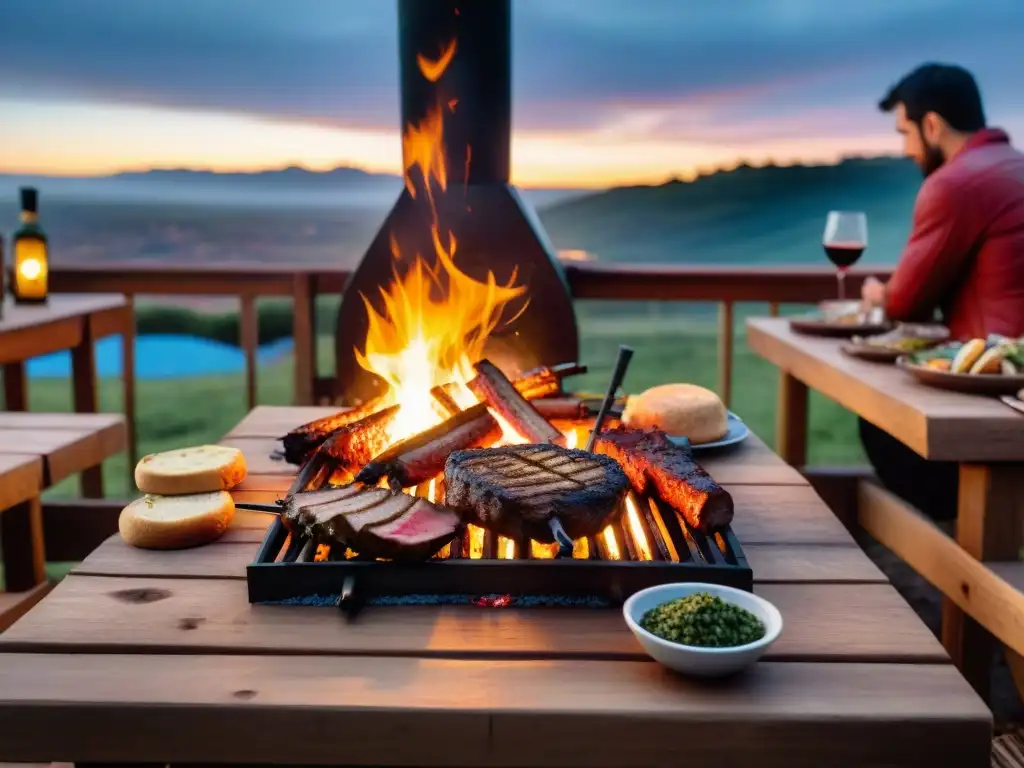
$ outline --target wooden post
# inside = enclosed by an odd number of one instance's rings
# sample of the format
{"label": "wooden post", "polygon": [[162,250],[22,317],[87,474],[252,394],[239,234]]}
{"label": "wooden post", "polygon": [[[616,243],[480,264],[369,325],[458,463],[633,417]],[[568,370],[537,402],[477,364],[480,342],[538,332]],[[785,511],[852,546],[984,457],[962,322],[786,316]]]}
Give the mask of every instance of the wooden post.
{"label": "wooden post", "polygon": [[313,287],[313,277],[303,273],[295,276],[293,294],[294,303],[293,324],[294,356],[295,363],[294,372],[294,401],[296,405],[313,405],[313,389],[316,370],[315,305]]}
{"label": "wooden post", "polygon": [[31,589],[45,580],[45,550],[43,537],[42,514],[41,502],[38,496],[0,513],[0,556],[2,556],[6,589],[12,592],[18,592]]}
{"label": "wooden post", "polygon": [[5,409],[12,412],[20,412],[28,410],[28,394],[26,370],[24,362],[16,361],[3,365]]}
{"label": "wooden post", "polygon": [[730,300],[719,303],[718,361],[719,377],[718,389],[723,401],[727,408],[731,406],[731,393],[734,331],[733,322],[733,304]]}
{"label": "wooden post", "polygon": [[258,365],[257,361],[258,337],[258,316],[256,298],[250,294],[243,294],[241,298],[240,331],[240,342],[244,352],[246,369],[246,386],[247,400],[249,411],[256,407],[257,400],[257,379]]}
{"label": "wooden post", "polygon": [[[1017,561],[1024,537],[1024,466],[1011,464],[994,466],[960,464],[956,542],[969,554],[979,561]],[[993,644],[991,635],[976,621],[968,616],[948,598],[944,597],[942,607],[942,643],[967,680],[984,699],[988,699]]]}
{"label": "wooden post", "polygon": [[138,438],[136,404],[135,363],[136,324],[134,295],[126,294],[128,316],[122,338],[122,368],[123,410],[127,421],[128,457],[127,469],[129,477],[128,488],[134,487],[134,468],[138,460]]}
{"label": "wooden post", "polygon": [[[71,351],[73,386],[73,398],[75,413],[97,413],[97,393],[94,336],[91,319],[86,317],[82,319],[83,329],[81,340]],[[103,492],[102,463],[82,471],[81,476],[82,494],[88,498],[102,498]]]}
{"label": "wooden post", "polygon": [[785,371],[780,371],[776,429],[776,450],[785,461],[798,469],[803,467],[806,463],[808,404],[808,389],[806,385]]}

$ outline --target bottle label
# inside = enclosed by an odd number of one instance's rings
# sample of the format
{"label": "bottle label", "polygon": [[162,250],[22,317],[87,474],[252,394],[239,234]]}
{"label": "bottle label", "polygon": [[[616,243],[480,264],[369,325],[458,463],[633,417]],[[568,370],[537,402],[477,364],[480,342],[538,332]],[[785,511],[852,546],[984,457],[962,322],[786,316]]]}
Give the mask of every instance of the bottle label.
{"label": "bottle label", "polygon": [[41,300],[46,298],[48,273],[46,245],[43,241],[30,238],[19,239],[15,244],[13,258],[12,292],[18,299]]}

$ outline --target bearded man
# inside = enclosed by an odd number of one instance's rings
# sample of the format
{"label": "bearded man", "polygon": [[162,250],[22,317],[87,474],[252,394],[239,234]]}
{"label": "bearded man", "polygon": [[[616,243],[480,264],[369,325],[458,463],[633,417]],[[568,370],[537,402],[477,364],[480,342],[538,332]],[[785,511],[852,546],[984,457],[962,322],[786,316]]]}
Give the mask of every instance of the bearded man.
{"label": "bearded man", "polygon": [[[895,114],[896,129],[903,137],[903,151],[919,165],[925,177],[915,202],[911,234],[894,273],[886,285],[872,278],[863,285],[862,298],[866,305],[884,307],[887,317],[897,321],[942,321],[955,339],[966,340],[997,334],[1015,338],[1024,336],[1024,155],[1013,148],[1006,131],[987,127],[980,93],[974,77],[962,67],[927,63],[904,76],[878,104],[882,111]],[[880,479],[890,490],[935,519],[953,519],[956,514],[958,479],[957,464],[927,461],[883,431],[861,419],[860,434],[865,450]]]}

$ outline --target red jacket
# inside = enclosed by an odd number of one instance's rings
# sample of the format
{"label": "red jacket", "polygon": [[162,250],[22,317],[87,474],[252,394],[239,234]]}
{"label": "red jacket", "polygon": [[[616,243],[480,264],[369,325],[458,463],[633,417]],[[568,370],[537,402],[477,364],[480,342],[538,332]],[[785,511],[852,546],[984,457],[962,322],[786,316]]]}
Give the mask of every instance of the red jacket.
{"label": "red jacket", "polygon": [[887,288],[886,311],[892,320],[931,320],[935,310],[939,309],[954,338],[964,340],[996,333],[1012,337],[1024,336],[1024,155],[1010,146],[1008,134],[998,129],[985,129],[971,136],[962,151],[925,179],[916,199],[911,236]]}

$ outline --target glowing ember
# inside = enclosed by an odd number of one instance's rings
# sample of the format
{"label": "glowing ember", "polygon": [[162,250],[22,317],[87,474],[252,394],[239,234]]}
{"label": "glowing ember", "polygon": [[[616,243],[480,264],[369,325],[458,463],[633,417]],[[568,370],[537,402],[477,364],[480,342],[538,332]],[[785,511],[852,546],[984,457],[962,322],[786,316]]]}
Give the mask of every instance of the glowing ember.
{"label": "glowing ember", "polygon": [[600,535],[600,539],[604,545],[608,554],[608,559],[615,560],[621,560],[621,555],[616,538],[610,525]]}
{"label": "glowing ember", "polygon": [[516,555],[516,546],[513,540],[503,537],[499,537],[498,554],[499,558],[510,560],[515,559]]}
{"label": "glowing ember", "polygon": [[649,561],[653,558],[647,538],[639,517],[640,513],[636,505],[636,501],[631,491],[626,497],[625,501],[626,507],[626,518],[630,533],[636,545],[638,555],[640,560]]}
{"label": "glowing ember", "polygon": [[[477,400],[464,384],[474,375],[472,364],[481,358],[489,335],[503,323],[516,318],[502,318],[506,306],[526,293],[526,286],[516,285],[517,274],[515,270],[507,283],[500,285],[491,271],[484,280],[477,280],[460,270],[454,262],[458,242],[452,232],[441,228],[434,203],[434,188],[443,193],[448,187],[448,170],[445,164],[444,109],[439,95],[437,103],[418,124],[408,124],[402,138],[406,189],[416,199],[421,184],[432,214],[431,237],[434,253],[432,267],[418,252],[404,274],[399,274],[398,265],[403,259],[400,246],[393,235],[390,243],[395,260],[393,282],[380,290],[380,312],[365,295],[361,295],[368,315],[368,330],[364,348],[354,350],[360,367],[382,378],[388,385],[386,404],[400,403],[401,408],[387,435],[392,444],[437,425],[445,416],[429,392],[435,386],[453,382],[452,395],[460,406],[467,407]],[[455,39],[443,46],[437,59],[418,56],[419,72],[430,82],[438,82],[456,54],[457,45]],[[502,425],[505,435],[511,439],[515,432]],[[449,109],[454,109],[456,99],[448,102]]]}
{"label": "glowing ember", "polygon": [[502,595],[498,596],[487,596],[476,599],[475,604],[482,607],[492,607],[499,608],[506,607],[511,604],[512,600],[511,595]]}

